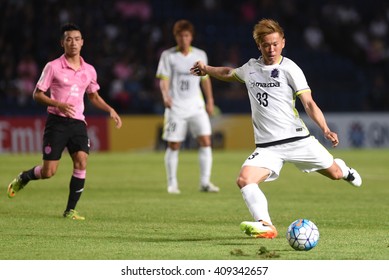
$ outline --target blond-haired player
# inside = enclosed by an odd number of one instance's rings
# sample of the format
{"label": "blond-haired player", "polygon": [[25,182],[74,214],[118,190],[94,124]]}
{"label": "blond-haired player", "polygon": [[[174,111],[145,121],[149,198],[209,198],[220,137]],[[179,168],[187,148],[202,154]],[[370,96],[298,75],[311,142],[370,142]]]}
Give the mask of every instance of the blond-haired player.
{"label": "blond-haired player", "polygon": [[321,129],[325,137],[335,147],[339,144],[338,135],[328,127],[323,113],[312,98],[311,90],[301,69],[291,60],[281,55],[285,44],[284,31],[277,21],[269,19],[263,19],[254,26],[253,37],[261,54],[258,59],[251,59],[244,65],[235,69],[227,67],[215,67],[209,66],[203,61],[196,62],[191,69],[192,74],[199,76],[207,74],[218,79],[229,82],[234,81],[245,83],[250,100],[256,148],[243,164],[237,182],[247,206],[254,219],[254,222],[241,222],[241,230],[251,236],[263,238],[276,238],[277,230],[273,225],[268,210],[268,204],[265,196],[258,186],[260,182],[277,180],[284,162],[291,162],[302,171],[307,172],[316,171],[334,180],[344,179],[356,187],[361,186],[362,180],[357,171],[347,166],[343,160],[334,158],[309,132],[295,108],[295,101],[298,96],[307,114]]}

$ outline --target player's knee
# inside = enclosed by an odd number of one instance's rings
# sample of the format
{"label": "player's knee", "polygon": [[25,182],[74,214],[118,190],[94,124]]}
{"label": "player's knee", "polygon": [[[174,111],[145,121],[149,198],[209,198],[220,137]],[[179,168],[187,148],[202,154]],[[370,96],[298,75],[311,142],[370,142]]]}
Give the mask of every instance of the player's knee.
{"label": "player's knee", "polygon": [[326,169],[320,170],[318,172],[323,175],[327,177],[332,180],[339,180],[343,178],[344,177],[342,169],[335,163],[332,166]]}
{"label": "player's knee", "polygon": [[198,143],[200,147],[210,147],[211,145],[211,137],[209,136],[202,136],[204,137],[199,137],[198,139]]}
{"label": "player's knee", "polygon": [[54,176],[56,172],[55,170],[43,170],[42,168],[41,174],[42,178],[41,176],[42,179],[46,179],[50,178]]}
{"label": "player's knee", "polygon": [[87,162],[85,161],[78,161],[80,162],[75,162],[74,165],[74,169],[81,170],[86,170],[87,164]]}
{"label": "player's knee", "polygon": [[168,146],[170,149],[175,151],[180,149],[180,142],[170,142],[169,141]]}
{"label": "player's knee", "polygon": [[248,183],[246,179],[242,176],[238,176],[237,180],[236,178],[236,183],[237,185],[240,189],[247,185]]}

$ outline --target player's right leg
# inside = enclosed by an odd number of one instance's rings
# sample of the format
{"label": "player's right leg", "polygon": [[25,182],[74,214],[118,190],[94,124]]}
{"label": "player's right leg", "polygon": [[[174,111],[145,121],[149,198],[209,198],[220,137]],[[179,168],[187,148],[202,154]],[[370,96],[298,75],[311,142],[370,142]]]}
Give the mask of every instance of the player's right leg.
{"label": "player's right leg", "polygon": [[29,170],[21,172],[8,186],[7,190],[7,194],[9,198],[15,197],[16,193],[23,189],[28,183],[32,180],[46,179],[52,177],[55,173],[57,169],[59,161],[47,161],[45,160],[42,165],[35,166]]}
{"label": "player's right leg", "polygon": [[245,202],[255,222],[245,221],[240,224],[240,229],[245,233],[250,236],[257,238],[274,238],[277,236],[277,232],[276,228],[272,224],[271,219],[268,210],[268,205],[267,200],[265,196],[256,183],[252,183],[244,186],[241,190],[242,195]]}
{"label": "player's right leg", "polygon": [[63,129],[63,120],[64,118],[49,114],[46,121],[43,139],[43,165],[39,165],[34,167],[29,170],[22,172],[8,185],[7,192],[9,198],[13,198],[17,192],[24,188],[30,180],[46,179],[52,177],[55,173],[57,169],[59,160],[65,147],[67,140],[66,134],[67,128]]}
{"label": "player's right leg", "polygon": [[259,187],[258,184],[265,181],[275,180],[278,176],[283,164],[283,162],[275,152],[267,148],[258,148],[247,158],[242,167],[237,182],[242,194],[244,200],[254,220],[253,222],[245,221],[241,223],[240,228],[245,234],[258,238],[275,238],[278,234],[276,229],[273,225],[268,210],[268,203],[264,194]]}
{"label": "player's right leg", "polygon": [[21,176],[24,173],[22,172],[15,178],[11,181],[7,188],[7,194],[9,198],[13,198],[16,194],[18,192],[24,188],[28,182],[29,181],[24,181]]}
{"label": "player's right leg", "polygon": [[165,116],[163,132],[162,137],[163,140],[167,141],[167,148],[165,152],[164,161],[167,180],[167,189],[168,193],[173,194],[179,194],[180,192],[178,185],[177,176],[178,162],[179,156],[179,152],[181,144],[185,139],[187,132],[187,123],[184,119],[172,116],[169,113],[165,112]]}
{"label": "player's right leg", "polygon": [[278,233],[275,227],[267,222],[263,221],[253,222],[245,221],[240,224],[240,229],[246,234],[255,238],[263,238],[272,239],[276,237],[277,237]]}

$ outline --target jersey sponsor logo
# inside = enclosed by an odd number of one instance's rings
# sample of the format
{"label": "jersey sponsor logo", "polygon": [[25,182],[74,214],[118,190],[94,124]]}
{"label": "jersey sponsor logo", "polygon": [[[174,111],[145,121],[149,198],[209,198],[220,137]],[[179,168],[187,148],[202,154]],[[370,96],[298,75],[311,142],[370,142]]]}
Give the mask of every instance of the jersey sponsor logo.
{"label": "jersey sponsor logo", "polygon": [[249,84],[250,82],[250,87],[253,88],[255,86],[262,88],[267,88],[280,87],[280,82],[260,82],[250,81]]}
{"label": "jersey sponsor logo", "polygon": [[184,76],[188,76],[192,77],[193,75],[189,72],[185,71],[187,72],[177,71],[177,75],[179,76],[183,75]]}

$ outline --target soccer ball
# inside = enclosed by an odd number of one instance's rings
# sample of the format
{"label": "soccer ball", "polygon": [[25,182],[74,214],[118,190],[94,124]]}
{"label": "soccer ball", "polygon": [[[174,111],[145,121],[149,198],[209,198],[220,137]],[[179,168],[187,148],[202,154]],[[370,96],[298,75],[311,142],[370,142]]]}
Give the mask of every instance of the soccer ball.
{"label": "soccer ball", "polygon": [[317,226],[311,221],[307,219],[299,219],[290,224],[287,231],[286,237],[291,247],[297,250],[302,251],[306,251],[310,250],[316,246],[319,240],[319,232]]}

